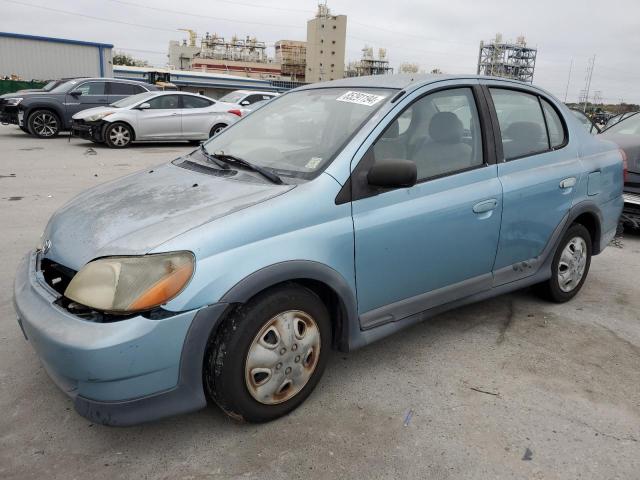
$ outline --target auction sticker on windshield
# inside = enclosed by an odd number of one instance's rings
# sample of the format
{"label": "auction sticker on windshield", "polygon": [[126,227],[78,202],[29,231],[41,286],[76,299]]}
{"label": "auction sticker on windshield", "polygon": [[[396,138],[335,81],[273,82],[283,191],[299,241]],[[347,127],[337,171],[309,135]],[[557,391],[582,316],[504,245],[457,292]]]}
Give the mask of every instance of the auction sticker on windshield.
{"label": "auction sticker on windshield", "polygon": [[358,104],[367,106],[371,106],[386,98],[383,96],[361,92],[353,91],[348,91],[336,99],[338,101]]}

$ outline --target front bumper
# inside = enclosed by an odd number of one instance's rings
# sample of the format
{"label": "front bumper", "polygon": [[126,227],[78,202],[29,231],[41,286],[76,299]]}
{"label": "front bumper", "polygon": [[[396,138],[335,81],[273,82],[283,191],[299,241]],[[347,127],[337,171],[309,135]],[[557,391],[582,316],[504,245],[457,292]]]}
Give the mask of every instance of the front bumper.
{"label": "front bumper", "polygon": [[634,228],[640,228],[640,193],[624,192],[624,207],[622,212],[621,219],[624,224],[630,225]]}
{"label": "front bumper", "polygon": [[92,123],[76,120],[72,120],[71,127],[71,134],[72,136],[99,142],[104,142],[104,126],[103,122],[92,122]]}
{"label": "front bumper", "polygon": [[226,304],[216,304],[199,310],[179,313],[167,318],[154,320],[139,316],[113,323],[97,323],[78,318],[56,304],[57,294],[45,282],[37,268],[37,254],[33,252],[23,259],[16,274],[14,300],[19,323],[25,335],[36,351],[49,375],[60,388],[73,399],[75,408],[79,413],[95,422],[111,425],[131,425],[171,415],[197,410],[206,405],[202,381],[202,368],[204,353],[209,336],[220,320]]}

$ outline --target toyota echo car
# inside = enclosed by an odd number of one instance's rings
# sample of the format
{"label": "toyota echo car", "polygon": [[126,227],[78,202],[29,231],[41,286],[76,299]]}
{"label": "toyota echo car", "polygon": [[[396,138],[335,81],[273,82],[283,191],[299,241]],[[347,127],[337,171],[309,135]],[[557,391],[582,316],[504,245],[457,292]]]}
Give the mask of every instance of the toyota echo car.
{"label": "toyota echo car", "polygon": [[80,194],[52,216],[37,247],[21,262],[15,283],[15,304],[20,325],[54,382],[73,399],[76,411],[95,422],[112,425],[128,425],[204,408],[209,398],[233,418],[254,422],[273,420],[297,408],[318,384],[331,350],[352,351],[447,309],[533,285],[550,301],[566,302],[577,294],[586,280],[592,256],[600,253],[614,236],[623,204],[624,160],[617,146],[590,135],[563,104],[541,89],[514,81],[472,76],[446,77],[374,76],[313,84],[285,93],[228,128],[191,153],[158,167],[112,181]]}

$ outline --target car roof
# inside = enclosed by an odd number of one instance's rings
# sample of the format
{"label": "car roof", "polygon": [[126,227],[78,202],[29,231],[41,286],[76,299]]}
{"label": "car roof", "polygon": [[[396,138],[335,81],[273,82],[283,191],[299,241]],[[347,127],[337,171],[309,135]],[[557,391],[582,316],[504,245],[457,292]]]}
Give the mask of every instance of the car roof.
{"label": "car roof", "polygon": [[531,84],[506,78],[480,75],[466,74],[451,75],[433,74],[392,74],[390,75],[376,75],[353,77],[309,84],[301,87],[295,90],[304,90],[320,88],[382,88],[402,90],[411,90],[429,84],[443,81],[454,80],[484,80],[499,81],[537,90],[549,94],[542,89]]}
{"label": "car roof", "polygon": [[111,81],[121,83],[138,84],[146,86],[154,87],[154,85],[144,81],[125,79],[109,77],[73,77],[75,78],[70,78],[65,81],[69,81],[73,80],[80,81]]}

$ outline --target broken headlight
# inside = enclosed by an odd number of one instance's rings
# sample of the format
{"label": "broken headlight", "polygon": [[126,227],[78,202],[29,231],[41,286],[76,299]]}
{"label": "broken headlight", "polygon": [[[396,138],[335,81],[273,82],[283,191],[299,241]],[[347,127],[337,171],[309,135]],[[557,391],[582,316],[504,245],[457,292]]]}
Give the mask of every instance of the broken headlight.
{"label": "broken headlight", "polygon": [[149,310],[167,302],[179,294],[191,279],[194,269],[194,255],[190,252],[175,252],[171,253],[123,257],[106,257],[89,262],[74,276],[65,291],[64,296],[73,301],[99,311],[119,313],[125,313]]}
{"label": "broken headlight", "polygon": [[85,118],[84,120],[90,122],[94,122],[102,119],[116,112],[109,111],[105,111],[107,112],[102,112],[91,115]]}

